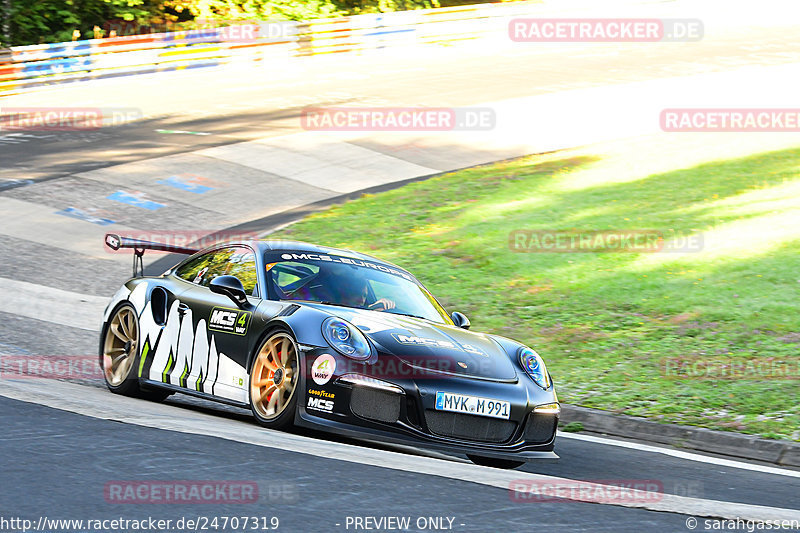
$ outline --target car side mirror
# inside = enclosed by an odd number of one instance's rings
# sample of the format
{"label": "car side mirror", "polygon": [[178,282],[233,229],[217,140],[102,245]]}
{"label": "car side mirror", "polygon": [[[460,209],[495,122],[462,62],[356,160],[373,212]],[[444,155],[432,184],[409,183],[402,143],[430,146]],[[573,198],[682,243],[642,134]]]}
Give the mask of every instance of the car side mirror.
{"label": "car side mirror", "polygon": [[228,275],[223,275],[215,278],[209,283],[209,287],[213,293],[226,295],[240,308],[244,308],[248,303],[245,291],[243,285],[239,279],[234,276]]}
{"label": "car side mirror", "polygon": [[469,329],[471,325],[469,319],[462,313],[455,311],[451,313],[451,317],[455,325],[460,328],[465,329]]}

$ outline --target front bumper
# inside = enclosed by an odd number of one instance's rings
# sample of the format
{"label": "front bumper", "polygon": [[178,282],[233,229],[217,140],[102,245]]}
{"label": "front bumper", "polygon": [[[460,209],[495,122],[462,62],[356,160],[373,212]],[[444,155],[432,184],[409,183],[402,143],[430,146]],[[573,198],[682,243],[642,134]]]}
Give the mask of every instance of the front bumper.
{"label": "front bumper", "polygon": [[[395,372],[375,372],[376,365],[354,362],[327,349],[312,348],[304,352],[306,372],[301,373],[299,405],[295,421],[298,426],[324,430],[348,437],[422,447],[449,452],[518,460],[558,459],[553,451],[558,417],[557,413],[536,412],[534,407],[558,402],[553,387],[545,392],[525,376],[512,381],[499,381],[413,371],[398,359]],[[505,400],[511,403],[510,419],[506,420],[437,410],[433,407],[437,391]],[[311,369],[317,357],[328,353],[336,359],[336,368],[329,378],[314,380]]]}

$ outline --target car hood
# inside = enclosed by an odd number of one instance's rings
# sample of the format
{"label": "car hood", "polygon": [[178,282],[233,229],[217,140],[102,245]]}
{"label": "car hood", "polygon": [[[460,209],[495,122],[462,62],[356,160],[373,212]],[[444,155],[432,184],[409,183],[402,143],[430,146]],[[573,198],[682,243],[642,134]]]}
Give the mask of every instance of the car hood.
{"label": "car hood", "polygon": [[425,320],[383,312],[314,305],[346,320],[360,329],[378,346],[380,351],[392,354],[414,367],[460,375],[505,381],[516,380],[517,374],[514,365],[505,350],[488,335],[469,331],[453,326],[435,323]]}

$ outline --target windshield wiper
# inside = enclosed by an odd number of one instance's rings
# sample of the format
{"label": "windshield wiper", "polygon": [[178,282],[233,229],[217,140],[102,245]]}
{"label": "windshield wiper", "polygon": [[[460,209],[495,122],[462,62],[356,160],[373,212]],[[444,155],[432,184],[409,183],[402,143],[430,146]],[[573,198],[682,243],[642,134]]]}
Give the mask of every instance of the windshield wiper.
{"label": "windshield wiper", "polygon": [[430,319],[426,317],[412,314],[405,313],[401,313],[389,311],[387,311],[388,313],[403,316],[415,318],[430,321]]}
{"label": "windshield wiper", "polygon": [[362,309],[364,308],[355,307],[341,303],[329,301],[319,301],[307,300],[311,303],[316,303],[326,305],[336,306],[343,307],[351,309]]}
{"label": "windshield wiper", "polygon": [[[283,299],[279,301],[286,302],[303,302],[315,304],[320,304],[345,307],[352,308],[352,306],[348,306],[344,304],[334,302],[326,301],[313,300],[303,299]],[[358,308],[353,308],[356,309]]]}

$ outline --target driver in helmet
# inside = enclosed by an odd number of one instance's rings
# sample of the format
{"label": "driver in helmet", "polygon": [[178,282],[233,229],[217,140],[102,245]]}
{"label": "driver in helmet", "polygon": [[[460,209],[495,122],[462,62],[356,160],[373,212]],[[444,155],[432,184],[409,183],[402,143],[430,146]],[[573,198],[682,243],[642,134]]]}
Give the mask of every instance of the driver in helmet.
{"label": "driver in helmet", "polygon": [[367,300],[369,296],[369,288],[367,279],[355,270],[349,272],[339,272],[329,280],[330,288],[335,298],[336,303],[352,307],[380,311],[385,311],[396,308],[396,304],[393,300],[386,298],[381,298],[367,305]]}

